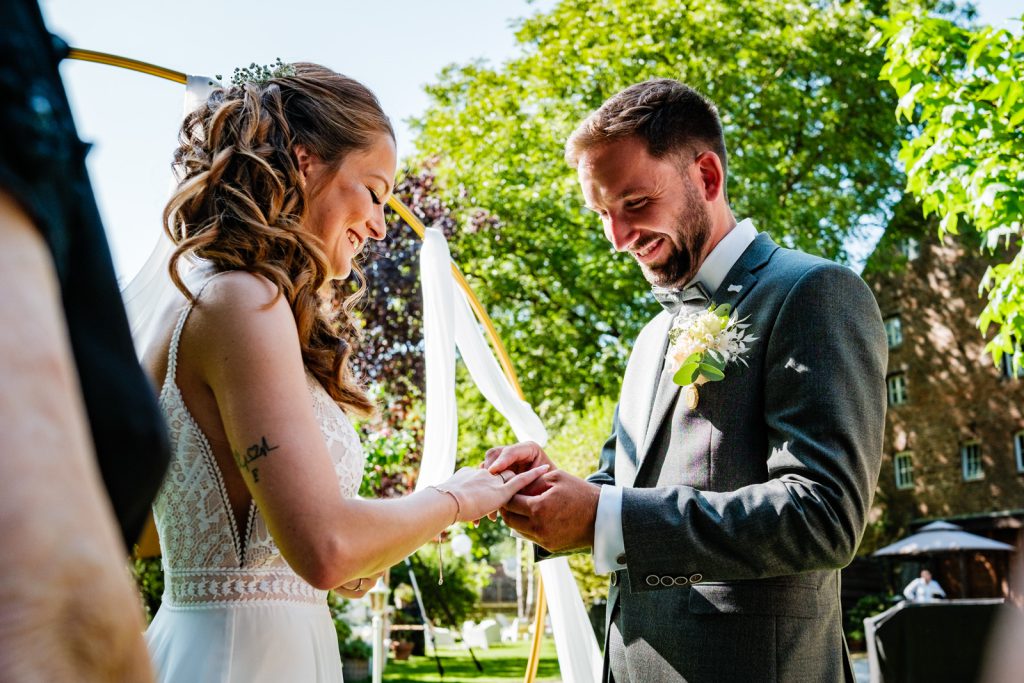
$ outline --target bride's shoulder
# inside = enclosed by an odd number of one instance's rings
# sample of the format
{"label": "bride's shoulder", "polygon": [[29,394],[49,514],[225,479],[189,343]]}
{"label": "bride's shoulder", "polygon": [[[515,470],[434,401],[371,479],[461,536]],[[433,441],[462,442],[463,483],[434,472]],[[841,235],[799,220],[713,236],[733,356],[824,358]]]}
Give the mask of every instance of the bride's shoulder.
{"label": "bride's shoulder", "polygon": [[261,275],[243,271],[225,271],[211,277],[202,288],[197,299],[193,314],[199,324],[210,323],[212,332],[220,336],[232,336],[236,333],[251,330],[257,332],[282,326],[295,327],[294,318],[286,298],[270,280]]}
{"label": "bride's shoulder", "polygon": [[254,303],[258,305],[265,305],[271,302],[277,297],[278,287],[263,275],[242,270],[231,270],[217,273],[209,277],[202,291],[202,301],[237,304],[245,304]]}

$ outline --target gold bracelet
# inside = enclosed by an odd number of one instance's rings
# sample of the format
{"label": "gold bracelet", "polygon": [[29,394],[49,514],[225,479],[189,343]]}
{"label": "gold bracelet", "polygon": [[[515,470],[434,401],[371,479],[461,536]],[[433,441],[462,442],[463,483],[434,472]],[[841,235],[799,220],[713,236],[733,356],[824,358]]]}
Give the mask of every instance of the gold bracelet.
{"label": "gold bracelet", "polygon": [[456,513],[454,519],[448,526],[451,526],[458,522],[461,511],[461,505],[459,500],[455,493],[447,489],[434,485],[426,487],[448,495],[456,502]]}
{"label": "gold bracelet", "polygon": [[[461,513],[461,505],[459,500],[455,493],[451,491],[435,485],[431,485],[426,488],[431,488],[441,493],[449,495],[456,502],[456,512],[455,517],[449,526],[454,525],[458,520]],[[437,538],[438,564],[439,575],[438,582],[439,586],[443,585],[444,580],[443,573],[443,553],[440,533]]]}

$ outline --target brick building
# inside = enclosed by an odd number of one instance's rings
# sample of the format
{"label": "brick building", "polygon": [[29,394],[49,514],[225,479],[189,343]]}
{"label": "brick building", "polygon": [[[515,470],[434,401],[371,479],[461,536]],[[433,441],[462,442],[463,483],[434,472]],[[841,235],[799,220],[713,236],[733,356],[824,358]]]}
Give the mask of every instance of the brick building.
{"label": "brick building", "polygon": [[[876,296],[885,323],[889,346],[887,379],[888,401],[882,470],[863,552],[893,541],[936,519],[948,520],[973,533],[1020,546],[1019,538],[1024,522],[1024,380],[1014,376],[1008,357],[998,366],[984,350],[985,342],[975,323],[985,303],[978,295],[979,285],[989,260],[976,252],[977,239],[969,235],[939,243],[933,228],[889,231],[867,263],[863,276]],[[951,597],[987,597],[1007,594],[1007,553],[937,560],[929,562]]]}

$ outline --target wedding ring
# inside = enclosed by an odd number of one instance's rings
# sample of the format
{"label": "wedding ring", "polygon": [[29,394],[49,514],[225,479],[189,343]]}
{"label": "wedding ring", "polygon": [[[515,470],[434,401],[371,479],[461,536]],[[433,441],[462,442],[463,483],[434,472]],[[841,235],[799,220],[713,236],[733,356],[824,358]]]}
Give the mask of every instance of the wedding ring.
{"label": "wedding ring", "polygon": [[360,589],[361,591],[361,586],[364,579],[362,578],[360,578],[355,589],[354,590],[358,592]]}
{"label": "wedding ring", "polygon": [[[504,483],[506,483],[515,476],[515,474],[509,470],[504,470],[498,473]],[[511,475],[507,480],[504,475],[507,473]]]}

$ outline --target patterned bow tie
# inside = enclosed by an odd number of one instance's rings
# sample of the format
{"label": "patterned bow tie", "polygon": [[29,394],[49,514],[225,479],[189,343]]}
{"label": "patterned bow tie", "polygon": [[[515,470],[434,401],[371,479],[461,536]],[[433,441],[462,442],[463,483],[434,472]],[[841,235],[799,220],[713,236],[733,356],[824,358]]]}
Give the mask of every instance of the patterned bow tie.
{"label": "patterned bow tie", "polygon": [[699,305],[704,306],[710,302],[710,297],[702,284],[698,282],[680,290],[657,287],[652,287],[652,293],[658,302],[668,311],[675,313],[685,305]]}

